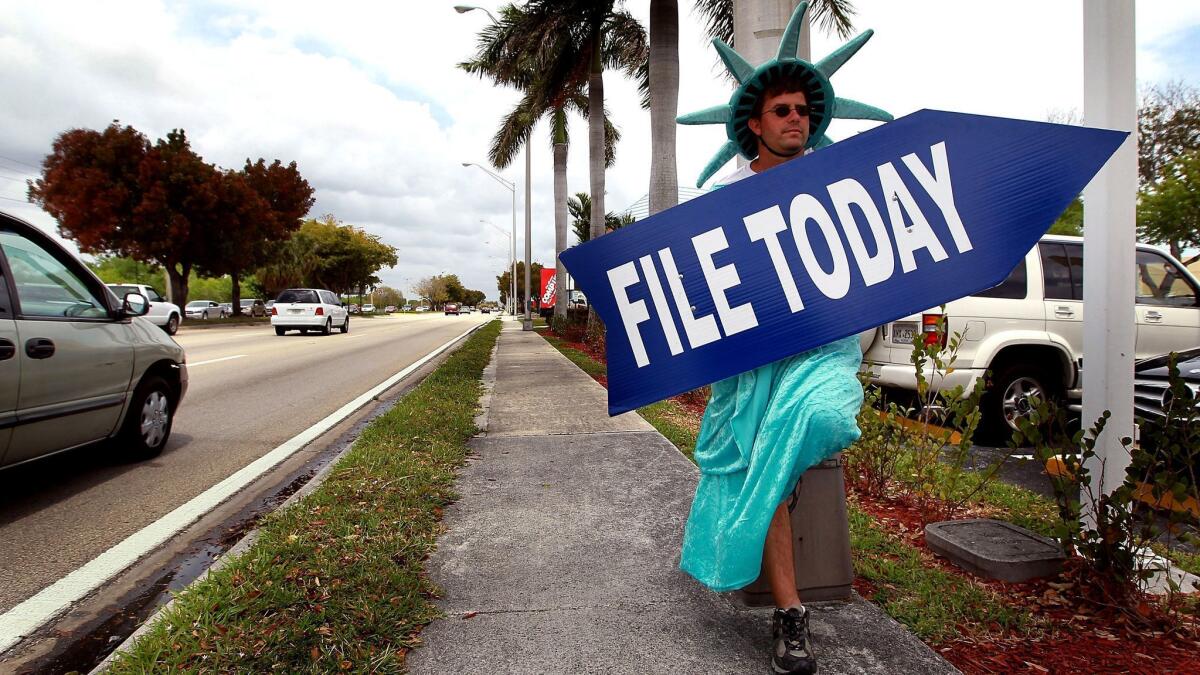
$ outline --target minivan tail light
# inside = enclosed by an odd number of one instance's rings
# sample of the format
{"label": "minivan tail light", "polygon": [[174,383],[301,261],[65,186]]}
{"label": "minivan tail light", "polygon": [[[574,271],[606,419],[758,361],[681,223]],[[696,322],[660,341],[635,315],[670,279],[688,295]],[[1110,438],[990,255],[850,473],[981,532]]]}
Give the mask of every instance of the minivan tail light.
{"label": "minivan tail light", "polygon": [[[947,335],[948,319],[942,314],[922,314],[922,322],[923,344],[927,346],[939,346],[945,349],[947,342]],[[938,331],[939,325],[942,322],[943,329],[940,335]]]}
{"label": "minivan tail light", "polygon": [[323,311],[323,307],[317,307],[315,310],[315,315],[318,316],[323,316],[324,312]]}

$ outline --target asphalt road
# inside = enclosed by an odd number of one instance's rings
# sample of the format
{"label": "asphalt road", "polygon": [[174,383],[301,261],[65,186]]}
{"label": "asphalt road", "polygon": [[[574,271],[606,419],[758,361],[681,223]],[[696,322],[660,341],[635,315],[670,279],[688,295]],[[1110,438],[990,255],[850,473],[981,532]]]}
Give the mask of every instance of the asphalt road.
{"label": "asphalt road", "polygon": [[276,336],[268,326],[261,325],[180,332],[175,338],[187,351],[191,385],[177,416],[169,444],[160,457],[143,463],[123,464],[112,460],[112,446],[94,445],[0,473],[0,613],[5,611],[299,433],[490,315],[475,314],[453,317],[424,314],[352,320],[350,334]]}

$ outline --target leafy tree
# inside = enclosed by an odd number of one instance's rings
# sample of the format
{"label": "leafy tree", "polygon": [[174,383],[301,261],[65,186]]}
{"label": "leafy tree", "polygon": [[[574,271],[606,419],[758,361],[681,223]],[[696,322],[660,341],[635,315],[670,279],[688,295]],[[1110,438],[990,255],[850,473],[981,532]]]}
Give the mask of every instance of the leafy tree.
{"label": "leafy tree", "polygon": [[225,173],[222,177],[222,203],[225,209],[224,225],[212,245],[215,254],[206,269],[231,276],[233,314],[240,315],[240,279],[245,272],[267,262],[275,247],[273,243],[286,239],[299,229],[302,219],[313,203],[313,189],[299,173],[294,162],[285,167],[278,159],[269,165],[261,158],[256,162],[247,161],[242,171]]}
{"label": "leafy tree", "polygon": [[75,240],[82,252],[115,255],[165,267],[169,281],[168,296],[179,305],[186,305],[193,269],[207,275],[231,274],[236,299],[239,275],[262,255],[268,241],[280,239],[311,203],[311,189],[292,167],[248,162],[244,172],[219,171],[192,150],[183,130],[174,130],[154,144],[134,128],[114,122],[102,132],[78,128],[61,133],[43,162],[42,177],[29,184],[28,197],[57,219],[61,235]]}
{"label": "leafy tree", "polygon": [[401,307],[406,303],[402,293],[398,290],[385,285],[375,287],[372,292],[377,306],[389,306]]}
{"label": "leafy tree", "polygon": [[1077,197],[1066,209],[1049,229],[1047,234],[1082,236],[1083,232],[1083,204],[1081,199]]}
{"label": "leafy tree", "polygon": [[444,303],[448,301],[445,279],[440,276],[433,276],[423,278],[416,283],[413,290],[419,294],[422,299],[428,303],[431,309],[435,309]]}
{"label": "leafy tree", "polygon": [[466,293],[463,302],[468,305],[473,306],[477,306],[486,299],[486,294],[482,291],[470,289]]}
{"label": "leafy tree", "polygon": [[1143,191],[1151,190],[1153,186],[1168,176],[1167,166],[1183,155],[1200,150],[1200,90],[1177,82],[1150,86],[1144,90],[1138,112],[1139,183]]}
{"label": "leafy tree", "polygon": [[92,262],[86,264],[104,283],[120,283],[149,285],[156,288],[161,288],[164,277],[162,268],[158,265],[140,262],[132,258],[113,255],[100,255]]}
{"label": "leafy tree", "polygon": [[[1165,167],[1164,176],[1152,189],[1144,190],[1140,198],[1138,210],[1138,227],[1140,236],[1150,242],[1166,244],[1175,258],[1182,259],[1185,250],[1200,248],[1200,150],[1195,150],[1177,158]],[[1183,261],[1186,266],[1200,259],[1200,251]]]}
{"label": "leafy tree", "polygon": [[[511,287],[511,267],[505,269],[503,273],[496,278],[501,297],[500,304],[504,305],[508,300],[508,294]],[[519,299],[526,298],[524,279],[524,261],[517,261],[517,277],[516,292]],[[540,284],[540,277],[543,266],[535,261],[530,267],[531,275],[531,283]],[[518,313],[523,313],[524,309],[518,300]]]}
{"label": "leafy tree", "polygon": [[75,240],[82,253],[111,253],[165,266],[171,285],[169,295],[178,305],[187,302],[188,278],[195,263],[210,260],[209,232],[219,227],[219,174],[192,151],[182,130],[175,130],[152,146],[145,136],[130,126],[121,127],[116,121],[101,132],[84,129],[66,130],[54,141],[52,153],[44,159],[42,177],[29,183],[28,198],[56,218],[60,235]]}

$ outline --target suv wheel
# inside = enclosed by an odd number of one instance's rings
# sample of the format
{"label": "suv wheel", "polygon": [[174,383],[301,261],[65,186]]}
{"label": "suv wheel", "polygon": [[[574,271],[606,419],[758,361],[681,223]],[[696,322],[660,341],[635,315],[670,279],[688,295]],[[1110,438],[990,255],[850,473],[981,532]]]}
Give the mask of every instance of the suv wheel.
{"label": "suv wheel", "polygon": [[1029,417],[1033,409],[1032,398],[1044,401],[1057,401],[1060,397],[1051,378],[1034,366],[1025,364],[1012,364],[1000,368],[995,375],[982,404],[984,415],[988,421],[995,441],[999,444],[1007,443],[1014,431],[1019,429],[1018,420]]}
{"label": "suv wheel", "polygon": [[118,439],[121,454],[131,460],[139,460],[148,459],[159,455],[166,444],[172,428],[175,405],[175,394],[166,381],[160,377],[152,375],[144,378],[135,391]]}
{"label": "suv wheel", "polygon": [[179,315],[172,313],[164,327],[165,332],[169,335],[176,335],[180,322]]}

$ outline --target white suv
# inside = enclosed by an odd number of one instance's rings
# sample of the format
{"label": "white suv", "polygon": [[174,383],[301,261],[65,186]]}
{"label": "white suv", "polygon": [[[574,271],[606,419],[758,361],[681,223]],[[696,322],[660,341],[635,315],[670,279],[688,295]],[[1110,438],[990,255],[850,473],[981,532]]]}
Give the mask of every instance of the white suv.
{"label": "white suv", "polygon": [[[970,392],[977,379],[991,373],[981,407],[990,430],[1002,438],[1017,425],[1015,420],[1029,411],[1029,396],[1076,399],[1080,397],[1083,333],[1082,270],[1082,237],[1045,235],[1003,283],[992,289],[948,303],[945,310],[947,333],[964,335],[953,371],[930,383],[935,390],[960,385]],[[1200,284],[1180,263],[1158,247],[1137,244],[1136,341],[1135,360],[1200,346]],[[863,369],[877,384],[909,390],[916,389],[915,368],[909,360],[914,335],[923,334],[932,341],[941,312],[936,308],[883,325],[864,353]]]}
{"label": "white suv", "polygon": [[302,334],[315,329],[328,336],[336,326],[343,333],[349,332],[349,313],[333,292],[322,289],[287,289],[280,294],[271,310],[271,323],[277,335],[283,336],[287,330],[298,329]]}
{"label": "white suv", "polygon": [[151,286],[140,284],[124,284],[108,283],[108,287],[119,300],[129,293],[139,293],[147,298],[150,302],[149,312],[143,317],[147,320],[164,329],[168,335],[175,335],[181,322],[183,314],[177,305],[169,302],[164,298]]}

